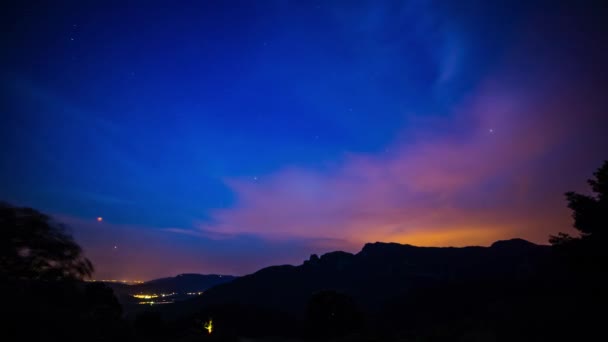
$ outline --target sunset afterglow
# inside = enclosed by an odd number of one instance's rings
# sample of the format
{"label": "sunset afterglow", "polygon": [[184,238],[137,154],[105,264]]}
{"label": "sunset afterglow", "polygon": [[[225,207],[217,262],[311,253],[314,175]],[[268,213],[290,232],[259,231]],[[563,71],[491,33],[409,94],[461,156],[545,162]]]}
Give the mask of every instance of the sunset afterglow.
{"label": "sunset afterglow", "polygon": [[342,2],[252,1],[231,5],[222,1],[203,1],[189,9],[167,6],[90,6],[84,1],[61,7],[53,2],[39,4],[34,10],[16,5],[1,57],[8,71],[2,74],[3,113],[12,113],[0,126],[2,177],[1,200],[38,209],[65,224],[95,266],[95,279],[150,279],[185,273],[247,274],[269,265],[300,264],[312,254],[340,250],[356,253],[367,243],[379,241],[428,246],[490,245],[497,240],[518,237],[542,244],[559,231],[572,232],[571,214],[565,204],[564,191],[586,189],[586,180],[606,156],[608,116],[605,36],[596,29],[606,20],[590,8],[521,2],[384,1]]}

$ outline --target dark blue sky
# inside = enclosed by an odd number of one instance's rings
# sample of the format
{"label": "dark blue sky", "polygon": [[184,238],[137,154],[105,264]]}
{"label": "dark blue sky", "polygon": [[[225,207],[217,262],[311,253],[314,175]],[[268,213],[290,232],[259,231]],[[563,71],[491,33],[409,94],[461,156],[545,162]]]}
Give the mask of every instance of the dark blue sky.
{"label": "dark blue sky", "polygon": [[[99,262],[102,276],[163,275],[184,259],[207,259],[205,267],[191,266],[183,271],[249,272],[262,265],[304,259],[308,253],[335,248],[351,248],[369,240],[419,241],[424,244],[476,244],[515,234],[540,241],[558,219],[548,212],[528,220],[520,194],[501,194],[501,190],[521,186],[535,198],[557,198],[574,179],[584,179],[606,156],[590,150],[603,140],[597,126],[606,103],[596,91],[606,84],[604,60],[601,9],[550,2],[419,1],[194,1],[68,2],[24,2],[2,9],[1,141],[1,199],[37,208],[71,222],[76,236]],[[102,255],[113,244],[135,244],[123,236],[131,229],[155,246],[167,243],[172,262],[155,271],[115,270],[125,255],[106,261]],[[563,176],[534,188],[541,165],[565,166]],[[503,227],[491,227],[502,213],[515,211],[517,219]],[[500,212],[466,220],[474,212],[486,211],[486,205]],[[399,211],[429,212],[429,216],[395,215]],[[100,215],[104,224],[82,229]],[[96,229],[114,233],[100,240]],[[132,253],[152,253],[139,244]],[[476,175],[473,182],[454,175]],[[479,167],[480,159],[499,157]],[[589,143],[571,145],[585,136]],[[439,220],[434,211],[447,214]]]}

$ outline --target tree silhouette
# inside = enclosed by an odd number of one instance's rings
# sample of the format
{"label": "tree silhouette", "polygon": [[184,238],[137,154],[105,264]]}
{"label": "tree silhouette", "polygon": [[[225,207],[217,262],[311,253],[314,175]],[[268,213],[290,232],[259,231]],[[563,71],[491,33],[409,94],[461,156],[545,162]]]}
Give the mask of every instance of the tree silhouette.
{"label": "tree silhouette", "polygon": [[591,195],[580,194],[575,192],[567,192],[566,196],[574,222],[573,226],[579,232],[579,236],[571,236],[562,232],[555,236],[551,236],[550,241],[554,247],[555,254],[554,273],[547,281],[555,286],[546,289],[554,298],[553,304],[558,312],[567,313],[569,327],[561,332],[560,337],[564,340],[590,340],[604,333],[605,320],[602,315],[598,315],[608,304],[608,293],[605,289],[605,280],[607,276],[608,264],[608,253],[606,236],[608,221],[608,161],[605,161],[588,182],[591,188]]}
{"label": "tree silhouette", "polygon": [[92,276],[93,267],[90,261],[82,255],[82,250],[73,240],[63,225],[52,221],[50,217],[30,208],[17,207],[4,203],[0,203],[0,276],[4,278],[28,280],[61,280],[76,279],[80,280]]}
{"label": "tree silhouette", "polygon": [[574,220],[574,226],[580,233],[580,238],[573,237],[564,233],[560,233],[556,236],[550,236],[550,242],[554,245],[562,245],[571,244],[579,240],[585,240],[599,242],[605,242],[608,228],[608,161],[605,161],[603,165],[594,173],[594,178],[587,180],[594,195],[586,195],[573,192],[568,192],[565,194],[568,202],[568,207],[573,211],[572,216]]}

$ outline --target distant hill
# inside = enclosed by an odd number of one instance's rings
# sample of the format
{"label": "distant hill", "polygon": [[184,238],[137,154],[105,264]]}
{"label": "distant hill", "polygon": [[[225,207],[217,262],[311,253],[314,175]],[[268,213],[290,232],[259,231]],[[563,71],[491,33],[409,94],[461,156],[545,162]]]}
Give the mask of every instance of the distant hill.
{"label": "distant hill", "polygon": [[536,271],[550,251],[550,246],[537,245],[521,239],[494,242],[490,247],[468,247],[456,248],[422,247],[393,243],[367,243],[357,255],[339,251],[325,254],[320,257],[314,255],[299,266],[286,265],[269,267],[206,291],[203,295],[171,306],[165,313],[170,317],[175,315],[182,316],[197,312],[212,312],[216,309],[226,310],[233,306],[237,312],[275,312],[302,318],[312,295],[323,290],[334,290],[352,297],[358,305],[367,312],[377,312],[388,309],[393,303],[421,290],[449,285],[468,283],[477,285],[489,283],[511,283],[519,279],[524,279]]}
{"label": "distant hill", "polygon": [[153,293],[183,293],[204,291],[214,286],[235,280],[237,277],[229,275],[217,275],[213,274],[209,275],[197,274],[181,274],[174,277],[169,277],[152,280],[139,284],[130,285],[118,283],[106,283],[118,294],[124,294]]}
{"label": "distant hill", "polygon": [[206,290],[214,286],[235,280],[236,277],[229,275],[221,275],[185,274],[181,274],[174,277],[169,277],[152,280],[142,283],[143,284],[132,285],[132,289],[143,292],[196,292]]}
{"label": "distant hill", "polygon": [[[139,284],[130,285],[122,283],[110,282],[105,283],[112,288],[127,315],[136,313],[145,309],[145,307],[139,304],[143,302],[154,302],[158,304],[177,302],[192,298],[214,286],[226,283],[235,280],[236,276],[225,275],[181,274],[174,277],[169,277],[152,280]],[[135,298],[134,295],[157,295],[158,297],[147,299]],[[165,293],[166,297],[161,296]]]}

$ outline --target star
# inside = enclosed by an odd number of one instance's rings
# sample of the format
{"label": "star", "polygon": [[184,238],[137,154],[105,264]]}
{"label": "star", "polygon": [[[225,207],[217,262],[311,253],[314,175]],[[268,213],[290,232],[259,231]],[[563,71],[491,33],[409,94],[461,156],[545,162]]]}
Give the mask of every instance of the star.
{"label": "star", "polygon": [[115,244],[114,249],[117,249],[117,246]]}
{"label": "star", "polygon": [[254,181],[257,181],[258,179],[257,175],[256,177],[255,175],[253,178]]}
{"label": "star", "polygon": [[494,133],[494,129],[490,128],[492,129],[489,129],[489,133]]}
{"label": "star", "polygon": [[97,217],[97,221],[100,222],[104,221],[103,220],[103,218],[101,217]]}

